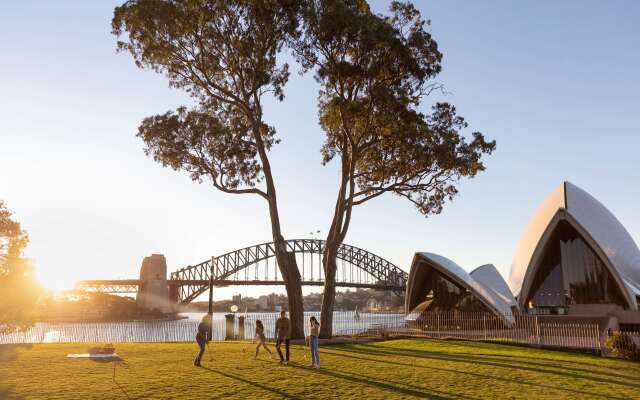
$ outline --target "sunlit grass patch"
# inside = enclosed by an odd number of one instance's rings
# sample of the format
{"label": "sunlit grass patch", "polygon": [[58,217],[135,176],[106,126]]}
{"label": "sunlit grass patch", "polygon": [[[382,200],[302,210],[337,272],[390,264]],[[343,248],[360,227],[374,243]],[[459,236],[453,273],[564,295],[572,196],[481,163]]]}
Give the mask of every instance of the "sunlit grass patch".
{"label": "sunlit grass patch", "polygon": [[321,347],[322,368],[318,370],[307,367],[308,362],[307,348],[292,345],[292,365],[279,367],[275,353],[272,360],[262,351],[258,360],[253,360],[253,347],[250,343],[236,342],[213,343],[210,352],[205,353],[203,368],[194,368],[192,362],[197,348],[195,344],[181,343],[131,343],[114,345],[124,361],[117,363],[65,358],[67,353],[84,352],[92,344],[55,344],[24,346],[0,346],[0,399],[160,399],[235,398],[239,399],[304,398],[376,399],[391,398],[568,398],[640,398],[640,364],[593,356],[482,343],[426,340],[395,340],[386,342]]}

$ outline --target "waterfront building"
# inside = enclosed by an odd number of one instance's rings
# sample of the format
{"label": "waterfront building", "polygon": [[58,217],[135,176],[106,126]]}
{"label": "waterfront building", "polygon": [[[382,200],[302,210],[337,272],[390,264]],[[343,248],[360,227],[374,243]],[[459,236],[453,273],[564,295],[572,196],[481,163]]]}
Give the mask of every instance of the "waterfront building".
{"label": "waterfront building", "polygon": [[486,264],[469,273],[450,259],[433,253],[422,252],[415,254],[409,276],[405,301],[405,308],[408,320],[419,320],[421,315],[428,312],[491,312],[508,323],[513,323],[513,311],[516,307],[516,301],[504,280],[492,264]]}
{"label": "waterfront building", "polygon": [[585,191],[568,182],[563,182],[542,204],[534,214],[521,237],[513,259],[508,286],[493,266],[483,266],[469,273],[447,258],[429,253],[415,253],[407,286],[405,311],[410,318],[422,312],[439,310],[486,311],[507,316],[516,313],[542,315],[546,318],[568,321],[590,320],[610,329],[640,329],[640,250],[626,229],[608,209]]}
{"label": "waterfront building", "polygon": [[511,288],[517,296],[520,310],[528,314],[565,316],[575,319],[598,318],[603,325],[615,329],[626,326],[633,327],[640,326],[640,314],[638,310],[640,302],[640,250],[628,232],[616,217],[601,203],[582,189],[568,182],[563,182],[542,204],[533,216],[523,233],[514,256],[509,279]]}

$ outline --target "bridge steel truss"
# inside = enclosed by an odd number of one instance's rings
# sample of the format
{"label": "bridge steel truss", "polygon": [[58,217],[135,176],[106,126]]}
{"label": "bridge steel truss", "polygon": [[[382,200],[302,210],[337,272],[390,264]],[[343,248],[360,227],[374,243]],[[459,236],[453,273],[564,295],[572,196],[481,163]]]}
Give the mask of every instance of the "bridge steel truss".
{"label": "bridge steel truss", "polygon": [[[173,292],[172,297],[181,303],[189,303],[208,290],[210,277],[214,286],[243,285],[262,285],[283,284],[282,277],[278,278],[277,268],[274,264],[274,279],[248,279],[248,273],[243,277],[239,272],[275,257],[275,248],[273,242],[254,245],[227,253],[192,266],[186,267],[172,273],[168,282]],[[356,279],[351,278],[340,281],[336,275],[336,287],[354,287],[390,290],[400,295],[404,292],[408,276],[405,272],[390,262],[372,253],[354,246],[343,244],[338,247],[337,258],[345,262],[354,266],[361,271]],[[295,239],[286,241],[287,251],[296,254],[319,254],[318,259],[323,254],[326,241],[317,239]],[[304,271],[304,266],[301,276],[303,285],[323,285],[322,266],[318,261],[319,278],[314,278],[312,269],[310,279]]]}
{"label": "bridge steel truss", "polygon": [[75,289],[82,291],[105,293],[116,293],[123,294],[130,293],[134,294],[138,292],[139,286],[139,280],[82,280],[77,283]]}

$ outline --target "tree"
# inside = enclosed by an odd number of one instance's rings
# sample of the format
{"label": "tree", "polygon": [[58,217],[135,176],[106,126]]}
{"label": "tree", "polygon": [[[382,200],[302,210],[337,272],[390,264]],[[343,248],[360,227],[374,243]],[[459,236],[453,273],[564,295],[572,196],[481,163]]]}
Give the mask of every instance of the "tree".
{"label": "tree", "polygon": [[283,88],[289,77],[288,64],[278,64],[277,57],[285,43],[297,34],[298,2],[293,0],[188,0],[182,1],[160,0],[133,0],[116,7],[112,21],[113,35],[126,38],[118,43],[118,50],[130,52],[139,67],[153,70],[166,76],[171,87],[183,89],[192,96],[197,105],[190,110],[184,107],[144,119],[137,134],[145,143],[145,152],[164,166],[188,172],[194,181],[209,180],[215,188],[226,193],[255,195],[267,201],[277,262],[286,286],[294,337],[303,337],[303,310],[300,277],[294,254],[287,252],[281,229],[275,185],[268,154],[270,149],[277,141],[274,128],[263,122],[262,98],[269,93],[282,101]]}
{"label": "tree", "polygon": [[32,269],[22,254],[24,249],[28,243],[28,235],[12,217],[12,213],[8,210],[3,201],[0,200],[0,292],[4,298],[0,304],[0,333],[4,333],[26,329],[32,326],[36,316],[39,290],[35,282]]}
{"label": "tree", "polygon": [[295,54],[305,71],[313,70],[321,88],[319,94],[319,122],[326,135],[322,151],[324,165],[338,157],[341,168],[338,193],[323,256],[325,279],[321,323],[321,337],[331,337],[334,300],[337,249],[347,236],[353,208],[386,193],[392,193],[411,201],[424,216],[440,213],[446,200],[451,200],[457,193],[456,183],[463,177],[473,177],[484,168],[481,158],[495,149],[495,141],[487,142],[481,133],[473,131],[471,140],[467,141],[461,132],[468,126],[463,118],[457,115],[455,107],[447,103],[436,103],[428,114],[419,111],[424,99],[443,87],[432,79],[441,71],[442,56],[435,41],[425,28],[428,23],[410,3],[392,2],[389,16],[373,14],[365,0],[310,0],[304,10],[303,35],[296,41]]}

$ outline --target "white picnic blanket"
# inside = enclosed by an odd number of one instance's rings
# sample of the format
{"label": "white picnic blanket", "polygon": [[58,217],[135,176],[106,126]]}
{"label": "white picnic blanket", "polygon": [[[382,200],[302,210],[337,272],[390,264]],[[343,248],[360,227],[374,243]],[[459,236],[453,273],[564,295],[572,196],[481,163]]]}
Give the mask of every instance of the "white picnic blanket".
{"label": "white picnic blanket", "polygon": [[67,354],[66,358],[115,358],[119,358],[119,357],[116,353],[110,354],[97,354],[83,353],[81,354]]}

